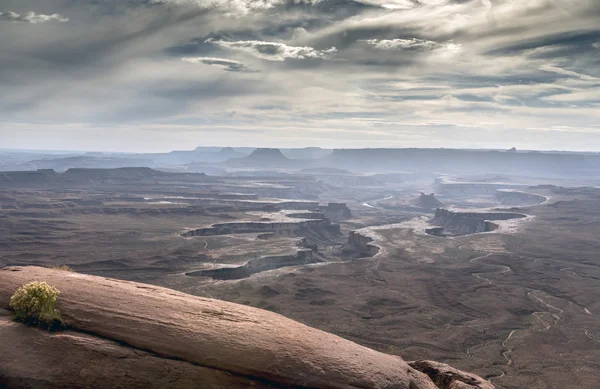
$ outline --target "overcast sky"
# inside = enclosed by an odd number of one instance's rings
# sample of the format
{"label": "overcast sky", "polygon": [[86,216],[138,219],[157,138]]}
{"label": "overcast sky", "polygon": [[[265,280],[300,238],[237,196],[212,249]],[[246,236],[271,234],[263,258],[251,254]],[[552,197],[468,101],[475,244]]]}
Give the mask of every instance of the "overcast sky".
{"label": "overcast sky", "polygon": [[600,0],[15,0],[0,0],[0,148],[27,148],[138,151],[164,151],[214,145],[294,147],[443,147],[600,150]]}

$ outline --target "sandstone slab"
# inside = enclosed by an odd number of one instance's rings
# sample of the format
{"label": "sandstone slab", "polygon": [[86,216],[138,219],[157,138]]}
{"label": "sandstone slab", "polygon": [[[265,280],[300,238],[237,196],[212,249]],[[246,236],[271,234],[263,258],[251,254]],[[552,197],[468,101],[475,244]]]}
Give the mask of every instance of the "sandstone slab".
{"label": "sandstone slab", "polygon": [[[8,267],[0,270],[0,307],[8,308],[10,297],[19,286],[34,281],[45,281],[61,291],[57,305],[66,324],[71,328],[115,341],[139,350],[144,350],[162,358],[181,360],[197,366],[279,385],[316,388],[431,389],[437,388],[426,375],[412,368],[402,359],[375,351],[339,337],[304,325],[271,312],[222,301],[191,296],[161,287],[37,267]],[[17,331],[9,326],[8,331]]]}

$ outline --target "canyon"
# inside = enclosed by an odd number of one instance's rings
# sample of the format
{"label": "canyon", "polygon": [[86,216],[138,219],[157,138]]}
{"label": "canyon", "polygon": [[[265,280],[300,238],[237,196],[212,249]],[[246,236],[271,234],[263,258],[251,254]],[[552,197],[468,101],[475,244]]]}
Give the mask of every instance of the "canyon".
{"label": "canyon", "polygon": [[[593,178],[500,174],[451,174],[459,164],[447,164],[442,173],[404,166],[368,172],[348,166],[326,167],[327,153],[310,149],[294,155],[320,155],[302,164],[254,168],[220,164],[210,174],[200,172],[211,162],[195,160],[193,172],[174,168],[131,167],[108,169],[67,167],[64,171],[0,172],[0,266],[19,267],[66,265],[75,271],[70,278],[93,276],[139,284],[141,291],[159,287],[206,299],[217,299],[278,314],[384,354],[404,359],[438,386],[455,376],[462,376],[464,385],[471,373],[499,388],[563,389],[575,382],[580,387],[594,389],[599,331],[594,315],[598,313],[595,252],[599,249],[597,227],[600,182]],[[165,358],[72,328],[63,335],[41,335],[3,319],[1,327],[16,342],[36,341],[44,345],[38,355],[52,355],[53,341],[80,356],[93,355],[98,350],[109,350],[96,366],[112,366],[122,374],[115,362],[120,355],[159,386],[168,387],[169,382],[150,371],[177,371],[206,383],[255,386],[257,381],[244,376],[230,376]],[[191,160],[203,150],[150,158]],[[233,149],[222,153],[244,159],[252,150]],[[401,151],[388,152],[393,161],[402,161]],[[67,386],[57,366],[53,378]],[[123,377],[153,387],[139,375],[127,378]],[[296,159],[287,150],[280,151],[288,160]],[[75,356],[68,365],[78,368]],[[370,155],[366,150],[347,153]],[[21,364],[37,372],[35,365]],[[579,160],[592,163],[587,155]]]}

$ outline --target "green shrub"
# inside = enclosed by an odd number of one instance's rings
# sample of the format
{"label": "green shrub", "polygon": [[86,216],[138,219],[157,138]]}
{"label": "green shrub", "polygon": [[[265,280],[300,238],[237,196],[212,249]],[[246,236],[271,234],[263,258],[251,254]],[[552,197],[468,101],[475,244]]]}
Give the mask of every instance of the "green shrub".
{"label": "green shrub", "polygon": [[35,281],[27,284],[19,288],[10,299],[10,306],[14,311],[14,319],[27,324],[38,326],[52,330],[60,329],[64,326],[59,312],[55,307],[57,297],[60,293],[57,289],[49,285],[45,282],[39,282]]}

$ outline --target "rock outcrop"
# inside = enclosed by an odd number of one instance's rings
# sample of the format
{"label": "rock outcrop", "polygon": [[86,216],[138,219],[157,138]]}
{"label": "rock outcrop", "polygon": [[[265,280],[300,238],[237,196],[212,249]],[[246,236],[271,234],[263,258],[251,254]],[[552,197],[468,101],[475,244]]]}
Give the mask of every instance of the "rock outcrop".
{"label": "rock outcrop", "polygon": [[417,370],[427,374],[436,385],[441,389],[495,389],[492,384],[478,376],[458,370],[446,364],[433,361],[421,360],[422,361],[409,362],[409,365]]}
{"label": "rock outcrop", "polygon": [[217,370],[200,366],[184,361],[162,358],[152,353],[124,345],[112,340],[72,330],[52,334],[46,331],[33,328],[12,321],[9,316],[0,317],[0,388],[50,389],[69,388],[177,389],[182,388],[278,388],[267,383]]}
{"label": "rock outcrop", "polygon": [[350,210],[345,203],[328,203],[328,205],[319,207],[318,210],[324,214],[325,218],[334,222],[337,222],[353,218]]}
{"label": "rock outcrop", "polygon": [[[265,383],[301,387],[324,388],[364,388],[435,389],[431,380],[398,358],[380,353],[327,333],[308,327],[277,314],[231,303],[186,295],[168,289],[135,283],[35,267],[11,267],[0,270],[0,305],[7,307],[12,294],[21,285],[36,280],[43,280],[62,291],[57,304],[67,325],[73,329],[128,345],[129,353],[106,342],[98,343],[97,338],[80,341],[70,337],[70,332],[53,335],[41,335],[12,323],[2,322],[1,358],[6,359],[8,354],[19,353],[15,349],[28,350],[27,343],[35,344],[38,338],[44,346],[37,349],[41,361],[49,361],[45,380],[62,380],[64,375],[84,376],[78,387],[102,387],[103,377],[112,375],[112,370],[96,370],[97,365],[80,370],[66,371],[68,364],[56,363],[56,354],[69,358],[70,351],[79,347],[81,356],[100,349],[96,357],[101,360],[130,355],[159,357],[169,361],[176,360],[186,362],[189,366],[211,370],[210,375],[217,378],[224,373],[257,382],[258,387]],[[0,377],[20,388],[19,379],[43,380],[40,371],[36,377],[23,371],[19,364],[7,360],[0,364]],[[218,382],[216,387],[229,387],[227,382]],[[28,355],[20,358],[34,360]],[[178,372],[171,379],[176,380]]]}
{"label": "rock outcrop", "polygon": [[70,330],[53,334],[0,318],[0,386],[15,388],[50,388],[67,387],[90,388],[187,388],[280,387],[344,389],[368,388],[411,389],[438,389],[429,377],[397,357],[377,352],[336,336],[304,325],[274,313],[232,303],[192,296],[161,287],[37,267],[8,267],[0,270],[0,308],[7,308],[11,296],[18,287],[31,281],[44,280],[61,291],[57,307]]}
{"label": "rock outcrop", "polygon": [[430,209],[438,208],[445,205],[435,197],[434,193],[428,194],[421,192],[420,196],[412,201],[412,205],[419,207]]}
{"label": "rock outcrop", "polygon": [[341,255],[346,258],[373,257],[378,253],[380,249],[376,245],[372,244],[374,239],[368,236],[361,234],[360,231],[350,231],[347,243],[341,250]]}

